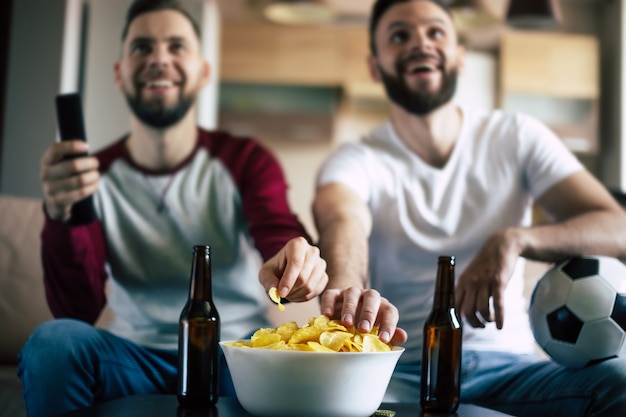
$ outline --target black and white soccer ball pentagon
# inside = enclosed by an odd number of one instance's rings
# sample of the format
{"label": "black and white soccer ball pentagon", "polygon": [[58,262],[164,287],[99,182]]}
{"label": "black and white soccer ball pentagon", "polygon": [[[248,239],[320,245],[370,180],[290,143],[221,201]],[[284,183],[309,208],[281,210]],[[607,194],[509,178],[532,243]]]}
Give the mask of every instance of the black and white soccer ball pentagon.
{"label": "black and white soccer ball pentagon", "polygon": [[626,337],[626,265],[614,258],[595,256],[588,256],[569,259],[549,269],[536,284],[530,302],[529,312],[531,328],[536,341],[551,358],[562,365],[572,368],[580,368],[618,355]]}

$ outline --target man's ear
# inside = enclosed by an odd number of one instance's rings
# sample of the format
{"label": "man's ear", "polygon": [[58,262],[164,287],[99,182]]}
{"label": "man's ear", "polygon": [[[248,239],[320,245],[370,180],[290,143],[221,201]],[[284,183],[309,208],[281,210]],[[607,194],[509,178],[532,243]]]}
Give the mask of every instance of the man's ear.
{"label": "man's ear", "polygon": [[201,87],[202,87],[206,86],[209,82],[211,78],[211,67],[207,60],[202,60],[201,65],[202,65],[201,70]]}
{"label": "man's ear", "polygon": [[369,55],[367,58],[367,63],[370,74],[372,80],[376,82],[380,82],[381,80],[380,73],[380,69],[377,60],[373,55]]}
{"label": "man's ear", "polygon": [[114,63],[114,69],[113,67],[114,73],[114,81],[116,88],[120,91],[122,90],[121,71],[121,65],[119,61],[118,61]]}
{"label": "man's ear", "polygon": [[457,49],[458,63],[458,73],[460,74],[464,73],[465,67],[465,54],[466,50],[464,46],[462,45],[458,45]]}

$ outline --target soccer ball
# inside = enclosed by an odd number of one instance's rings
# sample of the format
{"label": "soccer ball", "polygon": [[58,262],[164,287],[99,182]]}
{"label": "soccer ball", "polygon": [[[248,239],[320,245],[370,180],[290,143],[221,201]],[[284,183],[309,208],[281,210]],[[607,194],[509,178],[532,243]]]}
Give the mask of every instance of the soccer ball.
{"label": "soccer ball", "polygon": [[531,297],[529,311],[531,328],[536,341],[551,358],[562,365],[573,368],[579,368],[619,355],[626,336],[626,265],[614,258],[594,256],[572,258],[548,270],[537,283]]}

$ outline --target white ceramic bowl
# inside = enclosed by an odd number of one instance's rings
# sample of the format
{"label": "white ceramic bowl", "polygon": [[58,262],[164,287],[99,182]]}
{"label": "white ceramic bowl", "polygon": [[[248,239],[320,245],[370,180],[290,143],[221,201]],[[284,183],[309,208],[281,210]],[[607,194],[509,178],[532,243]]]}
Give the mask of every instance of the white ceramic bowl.
{"label": "white ceramic bowl", "polygon": [[322,352],[280,351],[230,346],[224,341],[220,343],[229,367],[238,399],[243,408],[253,415],[264,417],[367,417],[373,414],[380,405],[396,364],[404,348],[394,347],[391,352]]}

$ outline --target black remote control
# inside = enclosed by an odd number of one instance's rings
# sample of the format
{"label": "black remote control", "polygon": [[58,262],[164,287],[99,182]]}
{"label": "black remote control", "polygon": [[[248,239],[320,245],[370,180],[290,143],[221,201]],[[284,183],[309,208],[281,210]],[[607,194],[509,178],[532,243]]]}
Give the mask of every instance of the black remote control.
{"label": "black remote control", "polygon": [[[56,96],[56,106],[57,122],[61,140],[74,140],[79,139],[86,141],[84,122],[82,109],[81,98],[78,93],[71,93],[69,94],[61,94]],[[90,223],[96,219],[96,215],[92,195],[72,205],[70,224],[75,225],[82,225]],[[71,156],[77,158],[87,154]]]}

